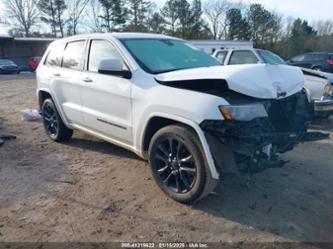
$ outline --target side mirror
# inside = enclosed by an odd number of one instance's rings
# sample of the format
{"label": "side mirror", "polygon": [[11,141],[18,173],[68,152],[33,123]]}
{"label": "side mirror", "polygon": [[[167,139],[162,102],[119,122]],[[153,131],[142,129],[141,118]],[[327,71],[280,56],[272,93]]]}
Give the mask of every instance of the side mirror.
{"label": "side mirror", "polygon": [[112,75],[122,77],[128,79],[129,79],[132,77],[132,73],[130,71],[126,70],[123,69],[123,63],[121,59],[117,58],[113,58],[111,59],[104,59],[100,61],[98,69],[98,73]]}

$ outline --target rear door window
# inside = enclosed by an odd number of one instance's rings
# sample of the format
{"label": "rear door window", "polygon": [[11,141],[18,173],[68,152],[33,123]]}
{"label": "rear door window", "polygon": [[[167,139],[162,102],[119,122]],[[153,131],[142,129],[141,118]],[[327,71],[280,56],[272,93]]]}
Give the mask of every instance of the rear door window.
{"label": "rear door window", "polygon": [[216,58],[221,64],[224,64],[226,58],[227,52],[228,51],[221,51],[217,53]]}
{"label": "rear door window", "polygon": [[233,51],[229,62],[230,65],[243,64],[257,64],[259,61],[255,54],[251,51],[247,50],[243,50],[239,51]]}
{"label": "rear door window", "polygon": [[51,66],[61,66],[62,54],[63,54],[64,44],[60,44],[53,46],[48,54],[46,59],[45,64]]}
{"label": "rear door window", "polygon": [[77,70],[81,70],[83,66],[84,54],[85,47],[85,43],[84,39],[79,41],[68,42],[64,52],[62,67]]}

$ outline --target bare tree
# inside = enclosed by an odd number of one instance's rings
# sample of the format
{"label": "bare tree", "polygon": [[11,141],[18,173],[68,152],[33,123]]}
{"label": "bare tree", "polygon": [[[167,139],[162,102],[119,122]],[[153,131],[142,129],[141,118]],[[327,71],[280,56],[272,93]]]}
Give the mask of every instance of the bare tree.
{"label": "bare tree", "polygon": [[333,32],[333,22],[332,20],[328,20],[322,21],[324,20],[320,20],[313,22],[313,24],[312,25],[317,32],[317,35],[321,36],[328,35],[332,34]]}
{"label": "bare tree", "polygon": [[67,6],[68,10],[69,18],[67,22],[69,27],[70,27],[70,31],[69,33],[74,35],[77,34],[77,27],[81,19],[90,0],[67,0]]}
{"label": "bare tree", "polygon": [[246,10],[246,5],[243,4],[241,0],[237,1],[223,0],[210,0],[205,3],[205,4],[203,8],[204,12],[204,16],[208,24],[214,39],[226,39],[228,31],[228,24],[227,15],[228,11],[232,8],[236,8],[241,10],[243,12],[245,8]]}
{"label": "bare tree", "polygon": [[225,34],[227,29],[227,25],[226,18],[228,10],[231,8],[231,3],[227,0],[210,0],[212,1],[207,1],[204,7],[204,14],[211,30],[214,39],[218,39],[225,38],[224,34]]}
{"label": "bare tree", "polygon": [[90,19],[89,24],[90,22],[91,30],[94,32],[103,32],[102,22],[101,21],[100,16],[102,11],[102,7],[99,1],[100,0],[90,0],[90,2],[88,10],[88,18]]}
{"label": "bare tree", "polygon": [[5,0],[4,3],[9,17],[13,18],[15,21],[14,25],[17,25],[24,33],[26,37],[30,35],[31,29],[36,23],[37,19],[39,15],[38,9],[36,5],[36,1],[34,0]]}
{"label": "bare tree", "polygon": [[161,15],[164,19],[167,25],[171,27],[167,28],[170,30],[172,35],[175,33],[176,29],[177,23],[179,20],[179,10],[178,12],[179,6],[179,1],[175,0],[168,0],[160,11]]}
{"label": "bare tree", "polygon": [[284,32],[282,33],[282,37],[288,38],[291,37],[292,30],[293,24],[295,20],[296,19],[290,16],[289,15],[286,19],[285,17],[285,22],[284,20],[285,25],[283,29]]}
{"label": "bare tree", "polygon": [[41,13],[41,20],[47,24],[51,25],[52,34],[53,32],[54,37],[57,37],[58,30],[56,29],[59,28],[61,38],[62,37],[64,37],[64,27],[66,22],[64,14],[67,8],[67,6],[65,2],[65,0],[38,0],[37,5]]}

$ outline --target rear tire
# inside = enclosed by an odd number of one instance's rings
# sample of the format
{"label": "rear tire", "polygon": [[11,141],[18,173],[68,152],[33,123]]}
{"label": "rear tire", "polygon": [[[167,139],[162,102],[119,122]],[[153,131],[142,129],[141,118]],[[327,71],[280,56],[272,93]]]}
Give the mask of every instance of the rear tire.
{"label": "rear tire", "polygon": [[73,130],[66,127],[61,118],[52,99],[48,98],[49,99],[45,99],[42,105],[42,114],[44,127],[47,134],[52,140],[58,142],[62,142],[66,141],[70,139],[73,133]]}
{"label": "rear tire", "polygon": [[152,174],[160,189],[173,199],[179,202],[189,204],[203,198],[213,191],[218,181],[211,178],[211,177],[209,168],[205,159],[201,144],[196,134],[190,129],[184,126],[176,125],[172,125],[163,128],[156,132],[150,143],[149,150],[149,161]]}

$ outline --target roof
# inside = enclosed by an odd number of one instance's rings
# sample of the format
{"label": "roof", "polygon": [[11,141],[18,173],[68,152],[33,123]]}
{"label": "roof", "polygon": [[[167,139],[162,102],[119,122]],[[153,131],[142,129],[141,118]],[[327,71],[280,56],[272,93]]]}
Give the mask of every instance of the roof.
{"label": "roof", "polygon": [[71,36],[60,39],[57,39],[52,42],[53,45],[64,42],[68,42],[73,41],[78,39],[97,38],[104,38],[113,37],[117,39],[176,39],[181,40],[181,39],[174,37],[169,36],[160,34],[147,33],[127,32],[111,32],[109,33],[90,33]]}
{"label": "roof", "polygon": [[14,38],[15,41],[32,41],[30,42],[38,41],[42,41],[51,42],[55,40],[55,38],[48,38],[32,37],[26,37],[22,38]]}
{"label": "roof", "polygon": [[160,34],[147,33],[127,32],[112,32],[110,33],[90,33],[77,35],[68,37],[61,39],[62,40],[68,40],[84,38],[91,37],[96,37],[94,36],[103,37],[110,37],[110,36],[114,37],[118,39],[127,39],[142,38],[161,39],[179,39],[177,38]]}
{"label": "roof", "polygon": [[223,40],[190,40],[189,42],[194,45],[196,46],[209,47],[217,47],[215,46],[222,47],[220,46],[227,47],[253,47],[253,42],[249,41],[241,41]]}
{"label": "roof", "polygon": [[117,33],[107,33],[117,38],[121,39],[140,38],[163,38],[161,39],[170,38],[175,39],[177,38],[165,35],[160,34],[146,33],[128,32],[120,33],[121,32]]}
{"label": "roof", "polygon": [[191,40],[191,42],[196,43],[201,43],[218,44],[222,43],[226,44],[230,43],[231,44],[236,44],[234,43],[241,44],[253,44],[253,42],[249,41],[245,41],[229,40]]}

